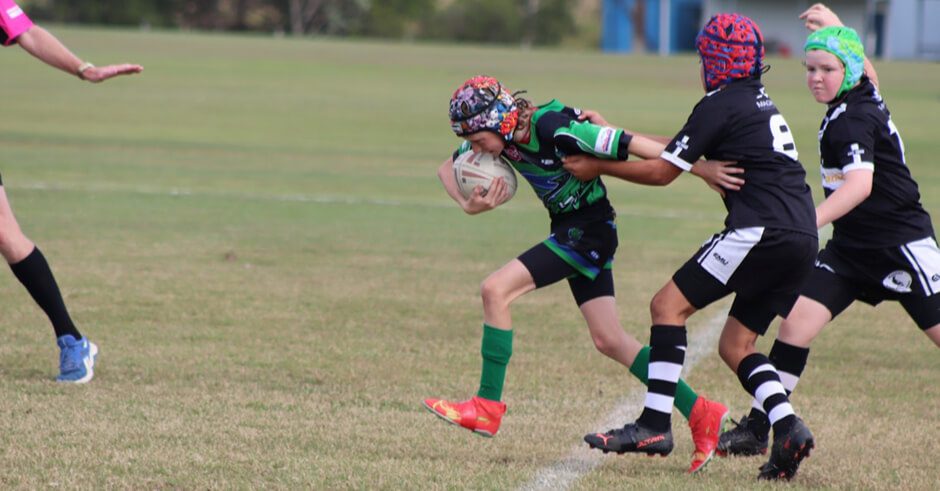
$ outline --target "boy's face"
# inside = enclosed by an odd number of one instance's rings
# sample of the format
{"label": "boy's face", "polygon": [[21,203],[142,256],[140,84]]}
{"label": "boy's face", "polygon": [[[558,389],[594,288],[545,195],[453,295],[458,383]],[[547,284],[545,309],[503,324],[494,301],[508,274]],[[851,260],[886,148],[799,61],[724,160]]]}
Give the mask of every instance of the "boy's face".
{"label": "boy's face", "polygon": [[807,86],[817,102],[827,104],[835,98],[843,82],[845,75],[845,69],[841,61],[834,55],[824,50],[812,50],[807,52],[805,62]]}
{"label": "boy's face", "polygon": [[496,134],[490,131],[480,131],[464,137],[469,141],[474,152],[481,153],[487,153],[495,155],[499,155],[503,150],[505,146],[504,140]]}

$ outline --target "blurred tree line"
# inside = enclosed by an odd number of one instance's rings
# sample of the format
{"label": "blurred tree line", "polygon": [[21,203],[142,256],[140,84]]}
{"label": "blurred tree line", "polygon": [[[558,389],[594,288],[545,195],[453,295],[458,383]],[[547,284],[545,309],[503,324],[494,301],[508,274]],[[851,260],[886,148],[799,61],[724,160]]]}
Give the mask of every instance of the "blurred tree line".
{"label": "blurred tree line", "polygon": [[492,43],[518,43],[526,45],[556,45],[568,36],[575,34],[577,27],[572,11],[579,3],[566,0],[19,0],[24,9],[35,20],[56,22],[214,30],[280,32],[296,35],[325,35],[461,41]]}

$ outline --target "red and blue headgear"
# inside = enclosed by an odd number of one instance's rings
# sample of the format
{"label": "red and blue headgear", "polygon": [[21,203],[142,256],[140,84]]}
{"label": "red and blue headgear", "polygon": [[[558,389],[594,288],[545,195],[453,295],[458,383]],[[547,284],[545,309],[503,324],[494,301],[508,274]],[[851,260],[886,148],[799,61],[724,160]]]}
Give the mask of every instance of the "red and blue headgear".
{"label": "red and blue headgear", "polygon": [[757,24],[748,17],[738,14],[719,14],[712,17],[696,38],[696,46],[704,68],[704,78],[707,91],[712,91],[736,79],[759,76],[762,70],[764,54],[763,39]]}
{"label": "red and blue headgear", "polygon": [[462,137],[481,131],[491,131],[499,135],[506,141],[510,141],[518,121],[519,111],[512,94],[494,78],[480,75],[472,78],[464,82],[454,93],[450,101],[449,115],[452,128],[455,134]]}

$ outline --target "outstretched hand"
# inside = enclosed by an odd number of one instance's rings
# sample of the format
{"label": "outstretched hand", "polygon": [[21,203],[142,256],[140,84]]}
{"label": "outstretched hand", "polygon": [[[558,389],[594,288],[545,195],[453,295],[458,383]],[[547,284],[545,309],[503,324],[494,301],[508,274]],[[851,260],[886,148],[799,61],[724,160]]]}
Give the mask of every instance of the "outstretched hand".
{"label": "outstretched hand", "polygon": [[578,121],[587,121],[593,124],[600,126],[610,126],[608,122],[603,118],[599,112],[592,110],[582,110],[580,115],[578,117]]}
{"label": "outstretched hand", "polygon": [[826,27],[837,26],[843,26],[843,24],[837,15],[823,3],[818,3],[813,5],[798,17],[804,21],[804,25],[811,31],[815,31]]}
{"label": "outstretched hand", "polygon": [[83,79],[93,83],[99,83],[108,79],[119,76],[141,73],[143,69],[142,65],[130,64],[119,64],[97,67],[92,67],[83,71],[82,76]]}
{"label": "outstretched hand", "polygon": [[704,180],[707,185],[718,193],[723,199],[725,196],[725,190],[731,190],[735,191],[740,190],[741,186],[745,183],[744,179],[734,176],[734,174],[742,174],[746,171],[742,168],[733,166],[737,162],[707,160],[698,162],[692,167],[692,173]]}
{"label": "outstretched hand", "polygon": [[601,170],[595,157],[582,154],[566,156],[563,160],[564,169],[574,176],[578,180],[584,182],[589,181],[601,175]]}
{"label": "outstretched hand", "polygon": [[463,205],[463,208],[466,213],[472,215],[491,210],[504,203],[510,199],[509,186],[501,176],[492,181],[490,187],[487,191],[481,186],[476,186],[471,195]]}

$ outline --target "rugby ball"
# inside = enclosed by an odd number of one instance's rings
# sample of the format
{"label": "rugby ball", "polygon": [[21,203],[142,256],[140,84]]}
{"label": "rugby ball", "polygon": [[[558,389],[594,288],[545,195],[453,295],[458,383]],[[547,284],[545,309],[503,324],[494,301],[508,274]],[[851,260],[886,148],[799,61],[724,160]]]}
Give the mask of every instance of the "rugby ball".
{"label": "rugby ball", "polygon": [[469,151],[458,156],[453,165],[456,181],[459,189],[464,198],[469,198],[472,194],[475,187],[479,185],[483,187],[484,193],[488,191],[493,180],[498,177],[502,177],[508,187],[509,197],[513,196],[517,188],[517,181],[515,173],[509,163],[503,157],[485,153],[477,153]]}

